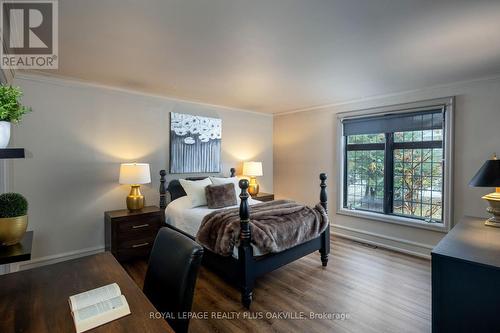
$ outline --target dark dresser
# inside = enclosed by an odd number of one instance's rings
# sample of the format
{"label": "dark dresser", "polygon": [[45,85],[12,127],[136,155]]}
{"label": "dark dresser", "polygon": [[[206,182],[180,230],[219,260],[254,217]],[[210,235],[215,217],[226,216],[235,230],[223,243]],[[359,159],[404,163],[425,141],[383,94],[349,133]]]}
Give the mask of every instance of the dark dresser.
{"label": "dark dresser", "polygon": [[484,219],[466,217],[447,234],[432,251],[432,332],[500,332],[500,228],[485,226]]}
{"label": "dark dresser", "polygon": [[253,197],[251,198],[262,202],[267,202],[275,200],[274,199],[274,194],[270,193],[266,193],[260,192],[258,194],[250,196]]}
{"label": "dark dresser", "polygon": [[158,231],[162,224],[163,211],[154,206],[148,206],[137,212],[131,212],[127,210],[118,210],[105,212],[105,247],[106,251],[111,251],[118,261],[123,261],[131,259],[148,257]]}

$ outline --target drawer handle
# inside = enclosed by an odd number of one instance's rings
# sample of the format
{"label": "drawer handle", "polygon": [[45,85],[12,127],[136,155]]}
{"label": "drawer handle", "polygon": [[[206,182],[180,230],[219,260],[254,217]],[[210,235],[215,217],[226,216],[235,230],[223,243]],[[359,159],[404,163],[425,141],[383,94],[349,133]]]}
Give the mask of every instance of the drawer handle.
{"label": "drawer handle", "polygon": [[143,247],[149,245],[149,244],[147,241],[146,243],[136,244],[132,245],[132,248],[136,248]]}
{"label": "drawer handle", "polygon": [[148,224],[143,224],[139,225],[136,225],[132,226],[132,229],[136,229],[148,227],[150,225]]}

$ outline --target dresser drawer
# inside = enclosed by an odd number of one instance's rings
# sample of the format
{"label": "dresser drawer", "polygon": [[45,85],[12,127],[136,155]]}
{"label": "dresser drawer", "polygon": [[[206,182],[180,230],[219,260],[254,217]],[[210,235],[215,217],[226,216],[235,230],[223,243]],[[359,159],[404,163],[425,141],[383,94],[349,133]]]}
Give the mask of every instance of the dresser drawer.
{"label": "dresser drawer", "polygon": [[128,221],[123,221],[117,222],[115,227],[117,228],[116,238],[119,248],[121,244],[129,240],[134,241],[140,239],[154,239],[160,227],[160,221],[154,217],[146,218]]}
{"label": "dresser drawer", "polygon": [[148,258],[151,252],[152,248],[153,247],[143,246],[145,247],[135,248],[125,249],[121,249],[113,253],[118,260],[121,261],[125,261],[133,259],[142,258]]}
{"label": "dresser drawer", "polygon": [[116,254],[119,260],[126,260],[134,258],[145,257],[149,256],[151,250],[154,242],[155,237],[146,237],[148,238],[143,238],[124,241],[120,242],[116,251]]}
{"label": "dresser drawer", "polygon": [[126,240],[123,241],[118,244],[118,251],[123,250],[137,250],[143,248],[152,247],[152,246],[154,242],[155,238],[153,235],[149,237],[148,237]]}
{"label": "dresser drawer", "polygon": [[118,232],[121,234],[134,233],[138,233],[148,231],[156,231],[159,227],[161,222],[159,216],[145,216],[147,217],[142,217],[135,219],[129,219],[121,221],[115,221],[118,228]]}

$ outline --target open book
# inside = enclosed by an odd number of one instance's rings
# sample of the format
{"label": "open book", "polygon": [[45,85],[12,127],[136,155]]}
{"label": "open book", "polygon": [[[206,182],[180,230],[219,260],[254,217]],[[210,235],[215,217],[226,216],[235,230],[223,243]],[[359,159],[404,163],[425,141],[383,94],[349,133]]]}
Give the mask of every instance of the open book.
{"label": "open book", "polygon": [[119,318],[127,315],[131,313],[128,304],[119,287],[116,283],[115,283],[74,295],[69,298],[69,303],[75,326],[77,333],[83,332]]}

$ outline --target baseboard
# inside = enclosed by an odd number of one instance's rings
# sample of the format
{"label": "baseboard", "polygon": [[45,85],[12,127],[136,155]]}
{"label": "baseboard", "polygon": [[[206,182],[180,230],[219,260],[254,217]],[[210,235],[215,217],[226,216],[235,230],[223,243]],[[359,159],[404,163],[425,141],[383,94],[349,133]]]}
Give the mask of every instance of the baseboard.
{"label": "baseboard", "polygon": [[28,261],[10,264],[10,272],[14,272],[38,267],[52,264],[64,261],[99,253],[104,251],[104,247],[102,246],[95,247],[78,250],[57,254],[38,258]]}
{"label": "baseboard", "polygon": [[433,247],[432,245],[420,243],[398,238],[387,236],[345,226],[336,224],[331,224],[332,229],[331,233],[336,236],[375,246],[410,255],[421,258],[427,259],[431,259],[430,252]]}
{"label": "baseboard", "polygon": [[[332,229],[331,233],[336,236],[372,245],[391,250],[426,259],[430,259],[430,255],[431,245],[419,243],[369,232],[340,225],[336,224],[331,224]],[[90,255],[105,251],[103,246],[95,247],[72,251],[43,257],[38,258],[28,261],[10,264],[9,271],[12,272],[34,268]],[[389,244],[383,240],[401,244],[401,246],[397,246]],[[339,229],[345,232],[337,231],[334,229]],[[372,238],[378,238],[378,241]],[[407,248],[409,246],[415,249]]]}

